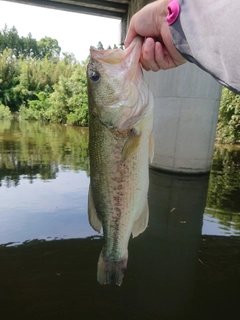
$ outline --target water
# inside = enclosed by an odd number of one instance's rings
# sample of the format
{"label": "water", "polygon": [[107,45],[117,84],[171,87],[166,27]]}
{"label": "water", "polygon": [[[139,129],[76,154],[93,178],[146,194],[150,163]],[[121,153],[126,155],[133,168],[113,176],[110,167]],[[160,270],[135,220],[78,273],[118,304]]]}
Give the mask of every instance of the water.
{"label": "water", "polygon": [[209,184],[207,201],[205,211],[203,228],[202,233],[206,234],[227,235],[240,235],[240,160],[240,146],[226,146],[216,145],[215,148],[212,167]]}
{"label": "water", "polygon": [[76,128],[32,122],[20,122],[14,121],[0,121],[0,299],[1,319],[123,319],[221,319],[232,318],[238,312],[240,275],[240,185],[239,181],[240,161],[240,149],[216,146],[211,175],[191,177],[164,173],[150,170],[150,180],[149,199],[150,217],[149,226],[143,234],[136,238],[130,240],[128,268],[121,288],[114,285],[100,286],[96,281],[96,265],[102,245],[102,237],[89,227],[87,213],[87,197],[89,180],[88,145],[88,129]]}

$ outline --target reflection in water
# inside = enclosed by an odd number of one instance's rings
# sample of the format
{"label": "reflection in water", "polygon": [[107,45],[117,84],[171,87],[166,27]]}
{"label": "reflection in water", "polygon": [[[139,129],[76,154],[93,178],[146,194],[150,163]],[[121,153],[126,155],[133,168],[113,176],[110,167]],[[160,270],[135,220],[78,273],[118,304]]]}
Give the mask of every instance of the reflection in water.
{"label": "reflection in water", "polygon": [[[103,240],[88,225],[87,210],[88,174],[87,129],[69,127],[33,122],[1,121],[0,126],[0,197],[1,201],[0,214],[0,309],[2,319],[105,319],[147,320],[162,319],[231,319],[238,311],[240,275],[240,237],[203,237],[208,223],[205,217],[202,230],[202,223],[209,176],[192,177],[168,174],[150,170],[150,181],[149,198],[150,218],[149,225],[145,232],[134,239],[130,239],[128,268],[122,286],[100,286],[96,280],[96,264]],[[230,151],[225,148],[216,148],[207,199],[207,212],[211,212],[211,219],[217,219],[211,226],[211,234],[218,234],[218,223],[229,229],[229,221],[235,221],[234,228],[235,232],[240,230],[237,213],[239,212],[239,151]],[[67,240],[51,240],[54,238],[67,238]]]}
{"label": "reflection in water", "polygon": [[[149,226],[142,236],[132,241],[132,246],[136,240],[136,245],[141,249],[141,253],[137,252],[134,259],[137,264],[135,268],[134,284],[137,288],[137,298],[141,306],[146,309],[150,306],[158,313],[167,316],[187,316],[190,311],[189,309],[194,286],[194,281],[201,235],[202,219],[205,205],[208,181],[208,176],[194,177],[188,176],[172,175],[150,170],[150,182],[149,199],[150,219]],[[156,306],[156,296],[160,297],[159,298]],[[147,296],[143,295],[143,292],[148,292]],[[149,287],[153,288],[149,293]]]}
{"label": "reflection in water", "polygon": [[158,319],[168,320],[195,319],[231,319],[238,312],[240,275],[240,259],[235,258],[240,255],[240,240],[228,238],[201,237],[201,229],[207,189],[208,176],[196,177],[188,177],[165,174],[150,170],[150,185],[149,196],[150,218],[149,226],[144,233],[129,242],[129,262],[124,282],[121,288],[115,285],[101,286],[96,282],[96,263],[102,244],[102,239],[97,237],[89,237],[85,239],[78,239],[51,241],[31,241],[15,247],[0,246],[0,309],[4,319],[98,319],[102,320],[121,319],[153,320]]}
{"label": "reflection in water", "polygon": [[89,179],[84,172],[63,171],[59,169],[56,179],[47,181],[36,177],[32,185],[22,177],[17,187],[12,188],[2,187],[0,189],[1,200],[0,211],[0,244],[15,242],[21,243],[26,240],[37,239],[46,239],[50,240],[54,238],[79,238],[97,234],[89,225],[87,214],[87,192],[89,183]]}
{"label": "reflection in water", "polygon": [[83,170],[89,172],[88,155],[88,129],[84,128],[68,127],[54,124],[50,125],[46,123],[10,120],[8,121],[1,121],[0,130],[0,182],[9,187],[12,185],[17,186],[22,176],[32,182],[38,176],[44,180],[55,179],[60,165],[62,169]]}
{"label": "reflection in water", "polygon": [[209,224],[210,230],[206,229],[207,233],[211,232],[211,231],[218,222],[219,226],[216,234],[236,235],[240,235],[240,158],[240,147],[224,146],[219,145],[215,147],[212,167],[209,184],[207,201],[205,213],[205,220]]}
{"label": "reflection in water", "polygon": [[[35,232],[34,228],[27,229],[32,231],[31,235],[26,233],[26,239],[21,228],[15,227],[14,220],[19,225],[25,225],[24,219],[20,222],[21,218],[28,215],[27,221],[31,221],[35,213],[34,222],[38,219],[42,221],[42,225],[51,225],[51,215],[59,216],[59,205],[62,204],[62,213],[67,218],[69,212],[84,216],[86,212],[88,185],[88,180],[85,173],[89,174],[88,150],[88,129],[36,122],[11,120],[7,121],[0,121],[0,188],[1,196],[0,229],[5,230],[0,238],[0,243],[11,241],[22,241],[37,237],[45,238],[46,232]],[[202,230],[202,234],[231,235],[240,235],[240,184],[239,180],[240,162],[240,148],[221,146],[216,146],[214,155]],[[79,233],[68,231],[67,238],[76,237],[76,233],[81,237],[94,235],[93,230],[85,226],[84,233],[81,233],[79,226]],[[54,221],[55,229],[48,232],[48,237],[65,237],[66,233],[57,227],[58,220]],[[181,200],[187,207],[188,199],[181,195]],[[53,202],[58,210],[53,210]],[[47,216],[43,217],[43,212],[48,212]],[[13,238],[9,239],[11,234],[15,234]],[[89,224],[86,217],[85,224]],[[76,230],[78,225],[74,223]],[[173,212],[177,209],[172,207]],[[6,239],[3,234],[8,235]],[[61,185],[61,194],[59,191]]]}
{"label": "reflection in water", "polygon": [[20,122],[14,121],[0,121],[0,195],[1,199],[0,214],[0,243],[16,242],[21,243],[26,240],[36,239],[71,238],[84,237],[95,234],[88,223],[87,213],[87,193],[89,181],[88,176],[89,169],[88,156],[88,129],[84,128],[69,127],[58,125],[24,121]]}

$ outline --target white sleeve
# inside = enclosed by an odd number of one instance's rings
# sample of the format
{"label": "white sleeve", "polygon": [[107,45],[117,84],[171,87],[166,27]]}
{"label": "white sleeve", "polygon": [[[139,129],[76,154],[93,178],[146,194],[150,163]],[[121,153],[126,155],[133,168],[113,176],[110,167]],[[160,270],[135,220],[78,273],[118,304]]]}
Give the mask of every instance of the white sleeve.
{"label": "white sleeve", "polygon": [[189,61],[196,64],[201,68],[209,73],[222,84],[235,92],[240,93],[240,4],[239,0],[186,0],[178,0],[180,7],[180,14],[174,23],[170,27],[173,42],[178,51]]}

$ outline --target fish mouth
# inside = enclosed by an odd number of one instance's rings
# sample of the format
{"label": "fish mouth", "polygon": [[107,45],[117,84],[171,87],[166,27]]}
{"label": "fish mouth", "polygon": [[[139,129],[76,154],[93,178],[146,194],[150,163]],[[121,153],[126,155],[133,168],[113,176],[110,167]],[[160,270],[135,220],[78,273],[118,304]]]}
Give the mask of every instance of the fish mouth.
{"label": "fish mouth", "polygon": [[142,44],[142,38],[138,36],[132,42],[129,47],[124,50],[120,49],[100,50],[93,47],[90,48],[90,53],[91,59],[89,65],[88,70],[97,71],[105,77],[105,79],[112,79],[109,86],[112,90],[113,94],[109,96],[108,100],[101,104],[101,103],[93,110],[93,114],[105,125],[112,130],[120,131],[122,132],[131,129],[134,124],[140,119],[143,113],[145,113],[148,103],[148,91],[146,85],[143,80],[142,70],[140,64],[140,60]]}
{"label": "fish mouth", "polygon": [[99,50],[94,47],[90,46],[90,53],[91,59],[96,60],[103,65],[108,64],[120,64],[122,69],[128,70],[127,77],[133,81],[136,77],[139,70],[141,71],[140,64],[139,60],[140,60],[142,44],[143,40],[140,36],[136,36],[132,42],[129,47],[124,50],[120,49]]}

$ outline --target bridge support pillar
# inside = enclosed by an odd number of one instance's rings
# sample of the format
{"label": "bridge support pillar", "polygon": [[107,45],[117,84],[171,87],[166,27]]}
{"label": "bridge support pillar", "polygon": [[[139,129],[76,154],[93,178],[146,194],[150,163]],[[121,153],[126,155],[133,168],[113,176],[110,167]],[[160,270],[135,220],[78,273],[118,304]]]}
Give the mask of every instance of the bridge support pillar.
{"label": "bridge support pillar", "polygon": [[188,63],[177,68],[166,71],[160,71],[156,73],[149,72],[145,72],[145,79],[154,96],[155,104],[154,129],[155,151],[152,167],[169,171],[187,173],[205,173],[210,171],[215,138],[216,129],[221,93],[221,86],[208,74],[192,64]]}

